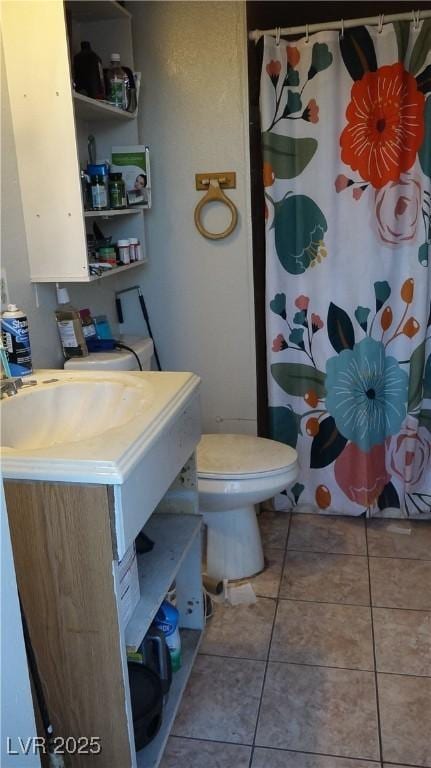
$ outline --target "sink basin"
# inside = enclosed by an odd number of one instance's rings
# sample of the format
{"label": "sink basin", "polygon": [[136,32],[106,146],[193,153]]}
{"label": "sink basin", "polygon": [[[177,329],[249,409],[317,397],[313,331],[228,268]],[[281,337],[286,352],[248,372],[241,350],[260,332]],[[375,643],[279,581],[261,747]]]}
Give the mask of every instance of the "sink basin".
{"label": "sink basin", "polygon": [[77,378],[73,381],[54,381],[34,387],[24,388],[17,395],[2,401],[2,420],[1,431],[3,447],[16,449],[37,450],[65,443],[76,443],[101,435],[126,424],[149,405],[154,398],[153,388],[146,382],[127,383],[107,379],[103,381],[91,381]]}
{"label": "sink basin", "polygon": [[10,478],[85,482],[122,483],[129,472],[198,386],[199,378],[191,373],[147,372],[100,372],[47,370],[35,372],[36,386],[20,389],[17,395],[1,400],[2,473],[5,478]]}

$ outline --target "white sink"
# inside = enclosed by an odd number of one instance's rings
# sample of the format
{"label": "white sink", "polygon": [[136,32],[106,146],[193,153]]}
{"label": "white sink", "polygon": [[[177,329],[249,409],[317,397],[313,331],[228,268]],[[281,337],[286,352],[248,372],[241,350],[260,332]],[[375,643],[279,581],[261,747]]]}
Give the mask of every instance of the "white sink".
{"label": "white sink", "polygon": [[125,372],[73,372],[50,370],[35,372],[37,386],[20,389],[17,395],[1,400],[2,474],[6,478],[85,482],[121,483],[161,432],[199,385],[199,378],[191,373]]}
{"label": "white sink", "polygon": [[[38,450],[66,443],[76,443],[96,437],[124,425],[149,406],[154,397],[154,388],[147,382],[121,382],[110,379],[99,381],[77,378],[73,381],[53,381],[34,387],[21,389],[18,394],[2,402],[2,424],[1,428],[2,446],[16,450]],[[110,439],[107,433],[104,439]]]}

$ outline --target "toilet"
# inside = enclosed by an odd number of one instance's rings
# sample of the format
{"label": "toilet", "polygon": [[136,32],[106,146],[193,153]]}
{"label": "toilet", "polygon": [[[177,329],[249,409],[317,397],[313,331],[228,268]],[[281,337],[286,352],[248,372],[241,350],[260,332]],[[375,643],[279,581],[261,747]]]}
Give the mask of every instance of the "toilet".
{"label": "toilet", "polygon": [[234,580],[248,578],[260,572],[265,565],[255,506],[277,494],[294,482],[298,474],[297,452],[289,446],[269,439],[237,434],[204,434],[201,439],[197,451],[197,472],[200,510],[203,514],[207,529],[206,572],[209,578]]}

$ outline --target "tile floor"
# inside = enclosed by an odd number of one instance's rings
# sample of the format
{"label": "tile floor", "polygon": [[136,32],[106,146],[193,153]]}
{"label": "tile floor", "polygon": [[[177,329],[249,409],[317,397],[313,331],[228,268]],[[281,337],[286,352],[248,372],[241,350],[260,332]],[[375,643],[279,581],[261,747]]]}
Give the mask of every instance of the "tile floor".
{"label": "tile floor", "polygon": [[268,568],[252,580],[258,599],[254,606],[217,607],[210,621],[162,762],[162,768],[407,768],[411,766],[431,768],[431,522],[375,520],[264,512],[259,516]]}

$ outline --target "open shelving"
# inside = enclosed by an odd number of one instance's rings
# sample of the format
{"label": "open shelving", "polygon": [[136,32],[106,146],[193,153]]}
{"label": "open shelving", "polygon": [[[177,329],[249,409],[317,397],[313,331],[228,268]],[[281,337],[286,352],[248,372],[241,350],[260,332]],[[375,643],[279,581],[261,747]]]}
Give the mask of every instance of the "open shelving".
{"label": "open shelving", "polygon": [[131,18],[131,14],[125,7],[115,0],[69,0],[66,4],[66,8],[75,20],[81,22],[86,22],[107,20]]}
{"label": "open shelving", "polygon": [[98,211],[94,210],[89,210],[84,212],[84,218],[102,218],[106,219],[114,217],[119,216],[129,215],[142,213],[142,211],[147,209],[144,206],[139,208],[111,209],[102,210]]}
{"label": "open shelving", "polygon": [[149,520],[144,528],[144,532],[154,543],[154,547],[151,551],[137,556],[141,596],[139,601],[125,631],[125,641],[128,650],[133,652],[137,650],[158,609],[187,555],[193,542],[200,533],[202,520],[201,515],[160,513],[155,513]]}
{"label": "open shelving", "polygon": [[137,115],[136,111],[132,113],[112,105],[107,102],[91,98],[74,91],[73,98],[75,109],[75,117],[79,119],[90,121],[101,121],[109,119],[124,121],[135,119]]}

